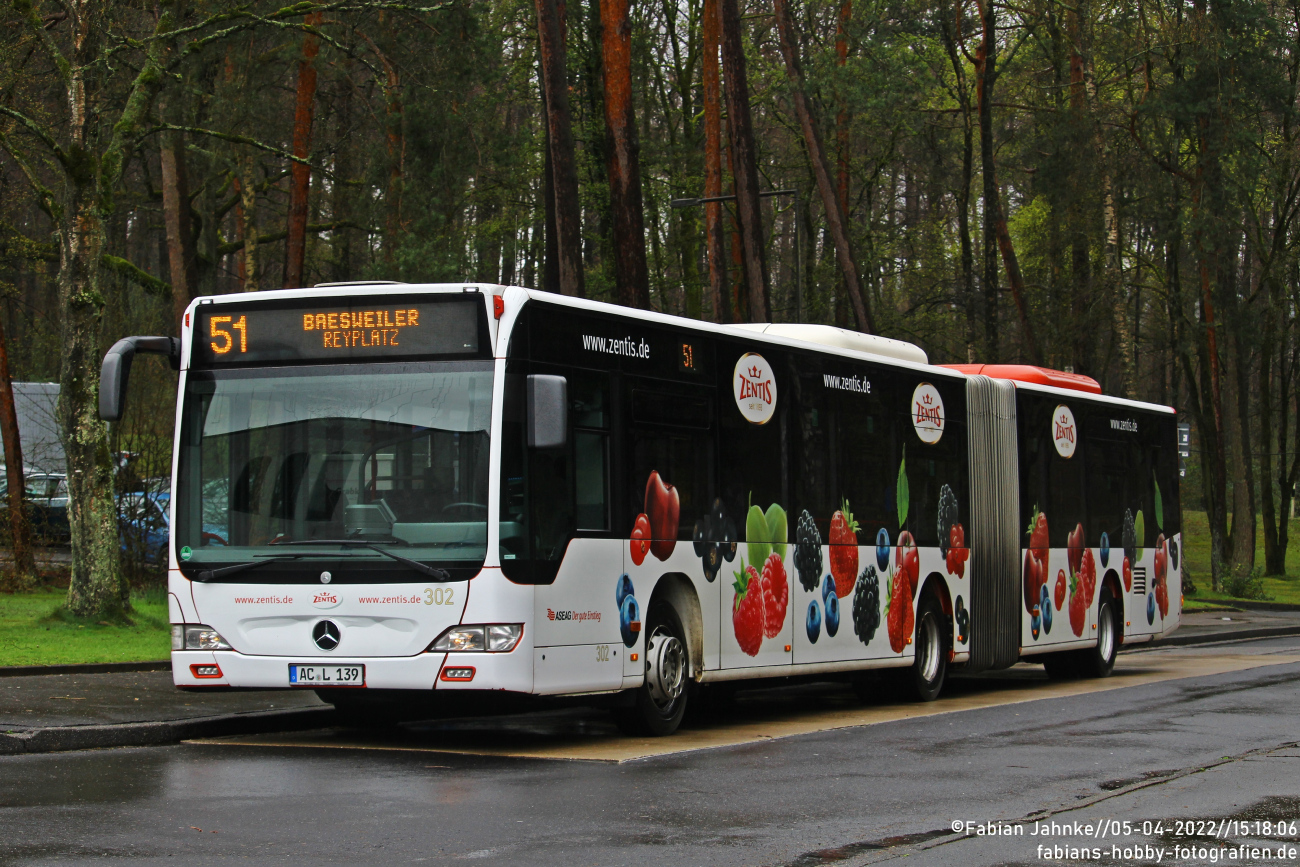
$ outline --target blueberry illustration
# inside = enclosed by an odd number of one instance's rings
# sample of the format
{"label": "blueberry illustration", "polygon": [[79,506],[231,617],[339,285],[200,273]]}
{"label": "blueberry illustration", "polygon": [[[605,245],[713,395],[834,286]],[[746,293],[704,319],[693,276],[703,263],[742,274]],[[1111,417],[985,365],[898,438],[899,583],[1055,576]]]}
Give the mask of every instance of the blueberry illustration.
{"label": "blueberry illustration", "polygon": [[835,583],[831,575],[827,574],[824,579],[822,590],[823,601],[829,606],[829,598],[836,596],[835,587]]}
{"label": "blueberry illustration", "polygon": [[639,607],[635,597],[630,595],[625,597],[620,607],[620,630],[623,642],[628,647],[634,646],[638,637],[638,633],[632,631],[632,623],[640,620]]}
{"label": "blueberry illustration", "polygon": [[1031,622],[1031,631],[1033,639],[1037,640],[1040,634],[1041,620],[1038,608],[1035,607]]}
{"label": "blueberry illustration", "polygon": [[816,600],[812,600],[809,604],[806,620],[806,626],[807,632],[810,642],[816,643],[820,635],[822,617],[820,608]]}
{"label": "blueberry illustration", "polygon": [[840,609],[838,599],[833,590],[826,599],[826,632],[829,637],[834,637],[837,633],[840,622]]}
{"label": "blueberry illustration", "polygon": [[878,532],[876,539],[876,551],[877,565],[880,571],[885,571],[888,569],[888,565],[890,554],[890,541],[888,532],[882,527]]}
{"label": "blueberry illustration", "polygon": [[1110,550],[1110,545],[1108,535],[1104,531],[1101,536],[1100,547],[1100,560],[1103,567],[1108,565]]}
{"label": "blueberry illustration", "polygon": [[634,587],[629,577],[626,573],[620,576],[616,585],[616,603],[621,611],[625,597],[634,595]]}
{"label": "blueberry illustration", "polygon": [[1040,609],[1042,612],[1042,621],[1043,629],[1045,634],[1050,634],[1053,617],[1053,607],[1050,601],[1050,595],[1045,584],[1041,590],[1040,603]]}
{"label": "blueberry illustration", "polygon": [[1156,605],[1154,597],[1154,593],[1149,593],[1147,603],[1147,615],[1148,625],[1153,624],[1155,617],[1156,609]]}

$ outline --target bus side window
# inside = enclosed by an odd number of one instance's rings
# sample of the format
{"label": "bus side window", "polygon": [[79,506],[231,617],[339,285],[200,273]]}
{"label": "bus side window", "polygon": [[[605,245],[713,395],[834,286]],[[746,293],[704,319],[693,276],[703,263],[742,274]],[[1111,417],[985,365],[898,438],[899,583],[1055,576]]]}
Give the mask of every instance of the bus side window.
{"label": "bus side window", "polygon": [[574,459],[574,490],[576,529],[590,531],[607,531],[610,527],[609,504],[609,437],[610,405],[608,374],[573,371],[568,374],[570,413]]}

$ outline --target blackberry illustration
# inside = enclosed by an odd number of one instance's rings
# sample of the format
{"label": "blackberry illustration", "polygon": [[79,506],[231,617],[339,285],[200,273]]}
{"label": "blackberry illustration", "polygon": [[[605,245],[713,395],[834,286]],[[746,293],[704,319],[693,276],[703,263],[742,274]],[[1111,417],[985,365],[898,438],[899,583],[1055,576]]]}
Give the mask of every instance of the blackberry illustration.
{"label": "blackberry illustration", "polygon": [[1137,542],[1134,516],[1131,510],[1126,509],[1123,517],[1122,539],[1124,554],[1131,565],[1136,564],[1137,560],[1136,555]]}
{"label": "blackberry illustration", "polygon": [[706,579],[712,583],[720,571],[723,560],[729,562],[734,559],[737,547],[737,538],[734,524],[728,516],[720,499],[715,499],[712,510],[700,518],[695,522],[692,539],[694,552],[701,560]]}
{"label": "blackberry illustration", "polygon": [[940,555],[946,558],[948,554],[951,528],[959,520],[958,503],[954,493],[949,485],[945,484],[940,488],[938,508],[938,530]]}
{"label": "blackberry illustration", "polygon": [[814,592],[817,588],[820,578],[823,562],[822,541],[813,517],[807,510],[803,510],[798,520],[794,558],[801,586],[808,592]]}
{"label": "blackberry illustration", "polygon": [[957,627],[957,639],[959,643],[964,644],[968,641],[968,631],[970,615],[964,604],[963,598],[959,595],[957,598],[954,608],[955,612],[954,616]]}
{"label": "blackberry illustration", "polygon": [[852,610],[854,630],[864,645],[869,644],[881,623],[879,583],[877,571],[874,564],[868,564],[857,580],[854,594]]}
{"label": "blackberry illustration", "polygon": [[1170,562],[1176,571],[1179,567],[1179,550],[1177,542],[1171,539],[1168,543],[1168,547]]}

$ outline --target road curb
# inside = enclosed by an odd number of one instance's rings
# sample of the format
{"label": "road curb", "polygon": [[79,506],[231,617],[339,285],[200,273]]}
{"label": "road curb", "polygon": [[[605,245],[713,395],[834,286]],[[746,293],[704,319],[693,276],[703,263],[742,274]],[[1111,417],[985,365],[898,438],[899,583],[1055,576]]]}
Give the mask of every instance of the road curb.
{"label": "road curb", "polygon": [[54,665],[0,666],[0,677],[32,676],[78,674],[120,673],[165,671],[171,668],[170,661],[95,663]]}
{"label": "road curb", "polygon": [[1208,634],[1175,635],[1147,643],[1132,645],[1120,649],[1133,651],[1168,647],[1207,644],[1300,635],[1300,626],[1286,626],[1284,627],[1262,627],[1253,629],[1235,630],[1228,632]]}
{"label": "road curb", "polygon": [[335,708],[325,707],[231,714],[205,718],[114,724],[52,727],[0,732],[0,755],[14,755],[118,747],[136,747],[174,744],[187,739],[284,732],[326,727],[335,721]]}

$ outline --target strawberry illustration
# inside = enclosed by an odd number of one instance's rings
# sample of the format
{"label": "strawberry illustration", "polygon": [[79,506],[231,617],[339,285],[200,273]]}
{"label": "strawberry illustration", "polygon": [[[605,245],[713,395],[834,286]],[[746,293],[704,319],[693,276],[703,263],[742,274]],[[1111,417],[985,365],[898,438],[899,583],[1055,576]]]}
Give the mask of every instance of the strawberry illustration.
{"label": "strawberry illustration", "polygon": [[896,653],[902,653],[906,645],[910,643],[914,626],[914,615],[910,590],[905,586],[907,579],[896,574],[889,581],[886,622],[891,649]]}
{"label": "strawberry illustration", "polygon": [[1069,569],[1073,572],[1079,571],[1084,549],[1084,534],[1082,524],[1078,523],[1074,531],[1068,535],[1067,540]]}
{"label": "strawberry illustration", "polygon": [[858,573],[858,558],[857,535],[859,527],[850,510],[848,502],[844,499],[841,509],[833,514],[829,530],[829,551],[830,571],[835,581],[836,595],[841,598],[848,596],[853,590]]}
{"label": "strawberry illustration", "polygon": [[1047,575],[1050,547],[1047,517],[1035,507],[1034,515],[1029,526],[1030,540],[1029,548],[1040,562],[1043,574]]}
{"label": "strawberry illustration", "polygon": [[736,579],[734,583],[735,595],[733,606],[733,628],[737,642],[743,652],[750,656],[757,656],[764,636],[764,606],[760,575],[752,564],[735,573]]}
{"label": "strawberry illustration", "polygon": [[652,532],[649,517],[643,513],[637,516],[631,533],[630,552],[631,558],[637,566],[642,564],[651,547]]}
{"label": "strawberry illustration", "polygon": [[1070,581],[1069,618],[1072,630],[1077,637],[1082,637],[1086,620],[1087,606],[1084,588],[1077,576],[1072,576]]}
{"label": "strawberry illustration", "polygon": [[772,552],[764,564],[760,584],[763,598],[764,618],[764,637],[773,638],[779,635],[784,625],[787,611],[789,594],[787,574],[783,561],[777,553]]}
{"label": "strawberry illustration", "polygon": [[1084,549],[1081,560],[1080,568],[1077,573],[1084,590],[1085,605],[1090,608],[1095,598],[1096,584],[1096,568],[1091,549]]}
{"label": "strawberry illustration", "polygon": [[1032,614],[1033,609],[1037,606],[1041,592],[1041,588],[1045,582],[1044,566],[1034,555],[1034,551],[1030,549],[1025,552],[1023,572],[1023,589],[1025,610]]}
{"label": "strawberry illustration", "polygon": [[903,530],[898,536],[898,544],[895,550],[895,575],[906,581],[909,601],[914,599],[919,587],[919,550],[911,533]]}
{"label": "strawberry illustration", "polygon": [[1068,588],[1066,574],[1064,570],[1058,570],[1058,574],[1055,587],[1055,592],[1054,601],[1056,610],[1060,611],[1065,601]]}

